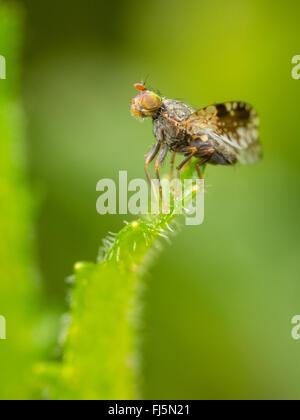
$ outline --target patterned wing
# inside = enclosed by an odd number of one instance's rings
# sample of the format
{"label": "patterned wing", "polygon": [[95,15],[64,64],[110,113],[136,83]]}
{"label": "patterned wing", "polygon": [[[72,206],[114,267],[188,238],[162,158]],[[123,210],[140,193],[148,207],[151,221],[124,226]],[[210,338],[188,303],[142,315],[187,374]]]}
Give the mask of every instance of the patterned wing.
{"label": "patterned wing", "polygon": [[262,152],[258,133],[259,123],[259,119],[255,111],[250,105],[243,102],[227,102],[225,103],[212,105],[201,109],[191,114],[185,121],[187,133],[192,136],[196,136],[200,133],[206,133],[217,142],[234,149],[240,162],[246,164],[253,164],[257,162],[261,159]]}

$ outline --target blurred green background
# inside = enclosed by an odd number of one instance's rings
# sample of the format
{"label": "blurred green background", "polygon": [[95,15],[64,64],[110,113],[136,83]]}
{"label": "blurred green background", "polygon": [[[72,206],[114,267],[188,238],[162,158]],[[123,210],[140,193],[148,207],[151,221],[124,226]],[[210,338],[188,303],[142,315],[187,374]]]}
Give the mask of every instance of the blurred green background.
{"label": "blurred green background", "polygon": [[146,312],[146,335],[143,347],[144,397],[151,399],[212,399],[247,398],[300,399],[300,343],[291,339],[291,318],[300,312],[299,252],[300,156],[299,98],[300,82],[291,78],[291,58],[299,53],[300,2],[288,0],[283,4],[270,1],[201,1],[154,0],[150,2],[89,0],[57,1],[23,0],[25,27],[22,74],[22,92],[27,121],[27,154],[32,189],[39,206],[35,232],[43,295],[40,299],[46,312],[54,314],[54,329],[59,331],[61,314],[67,309],[65,280],[77,260],[95,261],[102,238],[110,231],[117,232],[123,225],[124,216],[99,216],[96,212],[96,182],[102,178],[118,179],[118,170],[128,170],[129,178],[144,177],[144,156],[154,141],[149,120],[141,124],[129,115],[130,98],[135,95],[132,84],[148,76],[149,84],[169,98],[181,99],[199,107],[226,100],[242,100],[252,103],[260,114],[264,160],[255,167],[208,167],[206,184],[206,217],[204,225],[197,227],[184,227],[171,246],[167,245],[147,275]]}

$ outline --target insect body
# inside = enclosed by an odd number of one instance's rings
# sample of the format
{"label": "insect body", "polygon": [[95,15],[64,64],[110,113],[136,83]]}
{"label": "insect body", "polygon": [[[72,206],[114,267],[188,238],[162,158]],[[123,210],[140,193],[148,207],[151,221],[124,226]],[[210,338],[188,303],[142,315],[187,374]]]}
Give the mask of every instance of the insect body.
{"label": "insect body", "polygon": [[174,166],[176,153],[185,155],[185,159],[177,168],[177,174],[179,178],[181,169],[194,157],[198,159],[196,166],[200,179],[201,177],[200,166],[206,163],[218,165],[233,165],[239,162],[246,164],[253,164],[259,161],[261,157],[261,147],[258,137],[259,120],[255,111],[251,106],[243,102],[228,102],[209,106],[198,110],[178,101],[166,99],[149,90],[142,84],[134,84],[140,93],[132,100],[131,111],[133,115],[142,118],[151,117],[153,121],[153,130],[157,141],[147,157],[146,162],[146,174],[151,183],[151,178],[148,168],[153,159],[158,155],[156,166],[156,175],[159,180],[159,170],[169,151],[173,152],[171,162]]}

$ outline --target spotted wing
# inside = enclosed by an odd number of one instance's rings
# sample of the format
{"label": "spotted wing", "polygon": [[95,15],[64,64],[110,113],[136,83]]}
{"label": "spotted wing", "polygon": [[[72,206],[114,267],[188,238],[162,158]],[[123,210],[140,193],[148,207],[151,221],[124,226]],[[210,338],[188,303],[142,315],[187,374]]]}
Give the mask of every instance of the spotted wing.
{"label": "spotted wing", "polygon": [[227,102],[225,103],[212,105],[201,109],[193,113],[185,120],[187,133],[192,136],[196,136],[200,133],[204,133],[217,142],[227,146],[235,151],[238,159],[241,163],[248,164],[253,164],[257,162],[261,159],[262,151],[258,136],[259,120],[255,111],[250,105],[243,102]]}

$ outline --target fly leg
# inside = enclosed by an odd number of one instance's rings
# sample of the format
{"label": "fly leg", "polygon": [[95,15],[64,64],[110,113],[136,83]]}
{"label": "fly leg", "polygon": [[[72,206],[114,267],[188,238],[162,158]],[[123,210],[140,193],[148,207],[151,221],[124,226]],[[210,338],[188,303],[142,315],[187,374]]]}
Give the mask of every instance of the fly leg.
{"label": "fly leg", "polygon": [[[195,156],[197,156],[201,158],[201,160],[196,164],[196,168],[199,178],[202,179],[203,177],[201,173],[200,166],[204,165],[205,163],[209,162],[215,151],[211,146],[204,144],[199,144],[198,148],[197,145],[186,148],[181,149],[181,152],[186,152],[190,151],[190,153],[184,160],[177,168],[177,179],[180,180],[180,172],[187,163]],[[178,193],[177,191],[176,198],[178,197]]]}
{"label": "fly leg", "polygon": [[184,166],[198,153],[198,149],[195,147],[189,147],[188,146],[187,151],[190,151],[190,153],[181,163],[177,168],[177,174],[178,186],[177,191],[175,195],[175,199],[177,199],[179,195],[180,183],[180,173]]}
{"label": "fly leg", "polygon": [[174,188],[173,184],[174,176],[174,170],[176,154],[176,151],[173,151],[171,158],[170,165],[171,165],[170,178],[170,182],[172,190],[173,194],[174,192]]}
{"label": "fly leg", "polygon": [[213,148],[209,148],[207,149],[202,149],[202,150],[198,152],[202,159],[198,162],[196,164],[196,170],[199,177],[199,179],[203,179],[203,176],[200,169],[200,166],[202,166],[209,162],[214,153],[214,149]]}
{"label": "fly leg", "polygon": [[156,171],[156,179],[158,180],[159,184],[159,189],[160,195],[162,202],[162,204],[166,213],[168,212],[168,210],[165,205],[164,202],[162,191],[162,187],[159,172],[160,168],[164,161],[166,157],[168,152],[168,148],[167,144],[165,144],[163,145],[155,165]]}
{"label": "fly leg", "polygon": [[154,159],[158,153],[160,149],[161,145],[161,141],[159,140],[158,140],[153,147],[149,153],[146,159],[145,166],[145,170],[147,178],[151,187],[152,192],[156,203],[156,213],[159,214],[159,202],[155,188],[155,187],[152,180],[151,175],[149,171],[149,166],[150,164]]}

